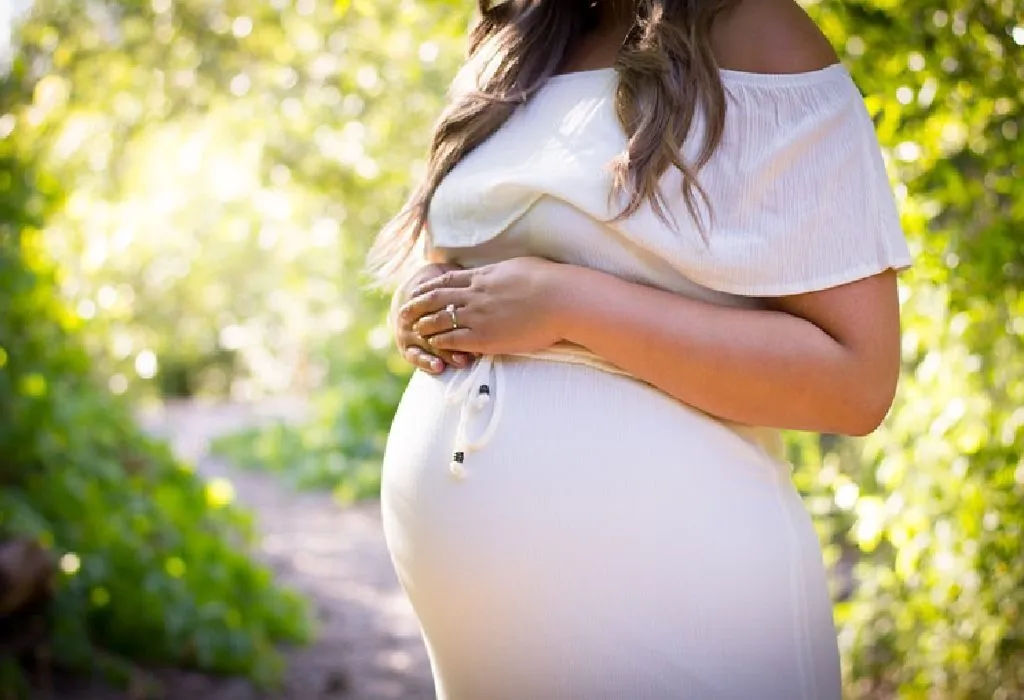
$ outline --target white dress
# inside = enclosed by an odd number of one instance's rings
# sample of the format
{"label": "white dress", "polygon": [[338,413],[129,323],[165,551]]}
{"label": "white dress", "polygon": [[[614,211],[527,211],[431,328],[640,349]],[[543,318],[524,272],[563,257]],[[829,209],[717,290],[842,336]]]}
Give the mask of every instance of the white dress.
{"label": "white dress", "polygon": [[[414,374],[396,415],[386,451],[382,496],[385,530],[394,565],[419,617],[441,700],[669,700],[839,700],[840,686],[837,646],[819,541],[792,483],[776,431],[725,423],[673,399],[577,348],[560,347],[528,357],[486,357],[467,370]],[[599,70],[556,77],[448,176],[435,197],[429,219],[432,247],[467,267],[530,254],[587,267],[723,305],[760,306],[762,297],[823,289],[910,263],[877,141],[860,94],[843,66],[797,75],[760,75],[723,71],[729,102],[724,141],[700,176],[715,213],[705,242],[688,216],[674,171],[662,183],[677,225],[669,226],[647,207],[623,222],[606,223],[617,212],[605,166],[626,144],[613,110],[615,71]]]}

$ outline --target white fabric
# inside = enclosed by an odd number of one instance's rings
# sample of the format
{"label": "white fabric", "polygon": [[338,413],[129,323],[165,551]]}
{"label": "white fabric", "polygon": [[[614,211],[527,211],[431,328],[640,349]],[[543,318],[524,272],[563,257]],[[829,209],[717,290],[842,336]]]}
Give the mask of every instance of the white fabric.
{"label": "white fabric", "polygon": [[[385,534],[396,570],[421,623],[440,700],[840,700],[836,636],[818,539],[785,468],[714,420],[633,379],[574,363],[503,357],[503,375],[475,376],[492,385],[492,404],[475,411],[447,400],[474,370],[450,371],[440,378],[415,373],[393,423],[384,462],[382,506]],[[451,475],[448,464],[465,416],[469,439],[491,432],[486,446],[466,455],[464,478]],[[499,422],[492,421],[499,397],[503,406]]]}
{"label": "white fabric", "polygon": [[[503,407],[504,387],[499,387],[503,382],[504,366],[500,359],[489,356],[485,356],[480,358],[466,374],[447,388],[446,395],[447,402],[458,404],[461,408],[455,439],[450,472],[457,478],[465,478],[464,458],[467,454],[480,450],[487,446],[499,426]],[[496,392],[497,398],[494,404],[486,425],[478,437],[470,438],[468,431],[470,422],[476,413],[485,409],[491,404],[492,391]],[[492,372],[496,375],[493,380],[489,379]]]}
{"label": "white fabric", "polygon": [[[699,176],[711,203],[707,245],[686,211],[677,170],[669,170],[661,184],[677,229],[667,227],[648,205],[624,222],[608,225],[616,234],[669,263],[679,275],[714,290],[749,296],[783,295],[816,290],[862,278],[888,268],[904,268],[911,262],[874,132],[860,94],[845,68],[839,64],[812,73],[771,76],[722,71],[729,101],[723,143]],[[429,227],[434,248],[469,248],[496,237],[525,215],[543,197],[556,198],[603,222],[620,213],[621,202],[609,202],[611,177],[606,164],[625,149],[626,140],[614,113],[615,71],[601,70],[557,76],[498,132],[462,160],[439,187],[430,212]],[[690,138],[684,155],[693,162],[700,139]],[[703,128],[698,119],[695,135]]]}
{"label": "white fabric", "polygon": [[[528,357],[486,357],[470,368],[433,378],[417,372],[403,398],[388,440],[382,492],[385,531],[396,569],[422,623],[440,700],[567,700],[571,699],[838,700],[840,693],[835,632],[818,542],[791,482],[776,430],[724,423],[672,399],[579,348],[561,345]],[[715,214],[705,244],[686,212],[675,173],[666,174],[663,187],[677,225],[670,228],[647,207],[625,221],[608,224],[619,209],[607,200],[611,181],[605,166],[626,144],[613,110],[615,73],[608,69],[555,77],[499,131],[462,161],[439,188],[428,218],[434,252],[469,267],[530,254],[598,270],[721,305],[761,307],[766,296],[814,291],[910,263],[869,117],[847,72],[839,66],[797,76],[764,76],[722,71],[730,102],[723,144],[700,175]]]}

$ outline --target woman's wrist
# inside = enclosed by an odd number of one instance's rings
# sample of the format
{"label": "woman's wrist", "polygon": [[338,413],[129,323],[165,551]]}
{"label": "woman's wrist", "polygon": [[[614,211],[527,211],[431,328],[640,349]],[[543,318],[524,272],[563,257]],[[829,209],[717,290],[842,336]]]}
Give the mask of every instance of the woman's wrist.
{"label": "woman's wrist", "polygon": [[545,296],[551,306],[549,312],[560,337],[565,341],[579,344],[585,322],[590,313],[594,299],[600,297],[600,289],[601,279],[609,276],[601,272],[580,266],[557,263],[552,271],[551,288]]}

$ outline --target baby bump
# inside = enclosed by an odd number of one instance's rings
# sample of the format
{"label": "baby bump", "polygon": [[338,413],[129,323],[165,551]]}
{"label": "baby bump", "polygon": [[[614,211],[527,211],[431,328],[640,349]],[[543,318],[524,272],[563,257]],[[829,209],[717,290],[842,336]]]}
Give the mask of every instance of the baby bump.
{"label": "baby bump", "polygon": [[[385,456],[382,494],[389,544],[396,559],[412,566],[420,559],[449,567],[490,565],[473,558],[494,556],[506,567],[520,556],[533,562],[540,542],[550,556],[571,560],[579,553],[581,537],[601,539],[607,552],[618,541],[624,544],[622,555],[641,560],[663,556],[665,539],[717,528],[715,541],[690,537],[687,546],[694,556],[702,546],[719,547],[730,532],[756,550],[759,528],[785,527],[781,511],[795,506],[786,470],[720,423],[635,380],[578,365],[526,359],[504,359],[460,395],[454,390],[467,380],[468,370],[450,371],[440,377],[414,374],[394,420]],[[486,386],[487,400],[479,400],[481,387]]]}
{"label": "baby bump", "polygon": [[[415,374],[396,414],[385,458],[382,497],[386,536],[395,566],[422,623],[437,673],[449,684],[473,684],[474,677],[458,675],[471,666],[487,677],[490,664],[560,678],[559,666],[596,658],[617,678],[689,678],[691,683],[758,685],[766,672],[777,678],[784,668],[825,668],[828,675],[836,669],[834,629],[817,538],[784,469],[726,427],[639,382],[580,365],[509,358],[479,377],[453,370],[440,377]],[[461,478],[449,468],[459,444],[476,444],[478,449],[464,451]],[[488,401],[476,401],[480,386],[488,386]],[[564,696],[546,688],[541,695]]]}

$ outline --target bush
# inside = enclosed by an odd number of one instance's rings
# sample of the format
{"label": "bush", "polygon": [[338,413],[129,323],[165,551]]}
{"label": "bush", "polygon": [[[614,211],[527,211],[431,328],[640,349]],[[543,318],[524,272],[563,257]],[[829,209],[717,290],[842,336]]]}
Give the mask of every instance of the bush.
{"label": "bush", "polygon": [[282,423],[247,430],[220,438],[214,442],[213,451],[240,466],[274,472],[297,488],[332,489],[341,502],[377,497],[380,489],[380,461],[393,414],[409,374],[389,351],[390,364],[385,358],[358,348],[350,354],[334,351],[332,369],[326,382],[327,388],[316,398],[314,418],[298,426]]}
{"label": "bush", "polygon": [[75,319],[55,296],[55,278],[42,253],[38,228],[47,207],[59,194],[52,182],[30,175],[8,138],[0,143],[0,381],[0,536],[29,536],[50,549],[59,562],[60,574],[53,612],[55,661],[75,668],[127,672],[127,659],[148,664],[186,665],[217,672],[246,674],[261,682],[271,682],[281,667],[273,647],[276,642],[306,640],[310,633],[306,606],[294,595],[275,587],[269,570],[250,561],[252,533],[248,517],[231,504],[231,486],[225,482],[202,483],[188,466],[175,460],[165,445],[144,436],[134,423],[128,406],[98,385],[77,336]]}

